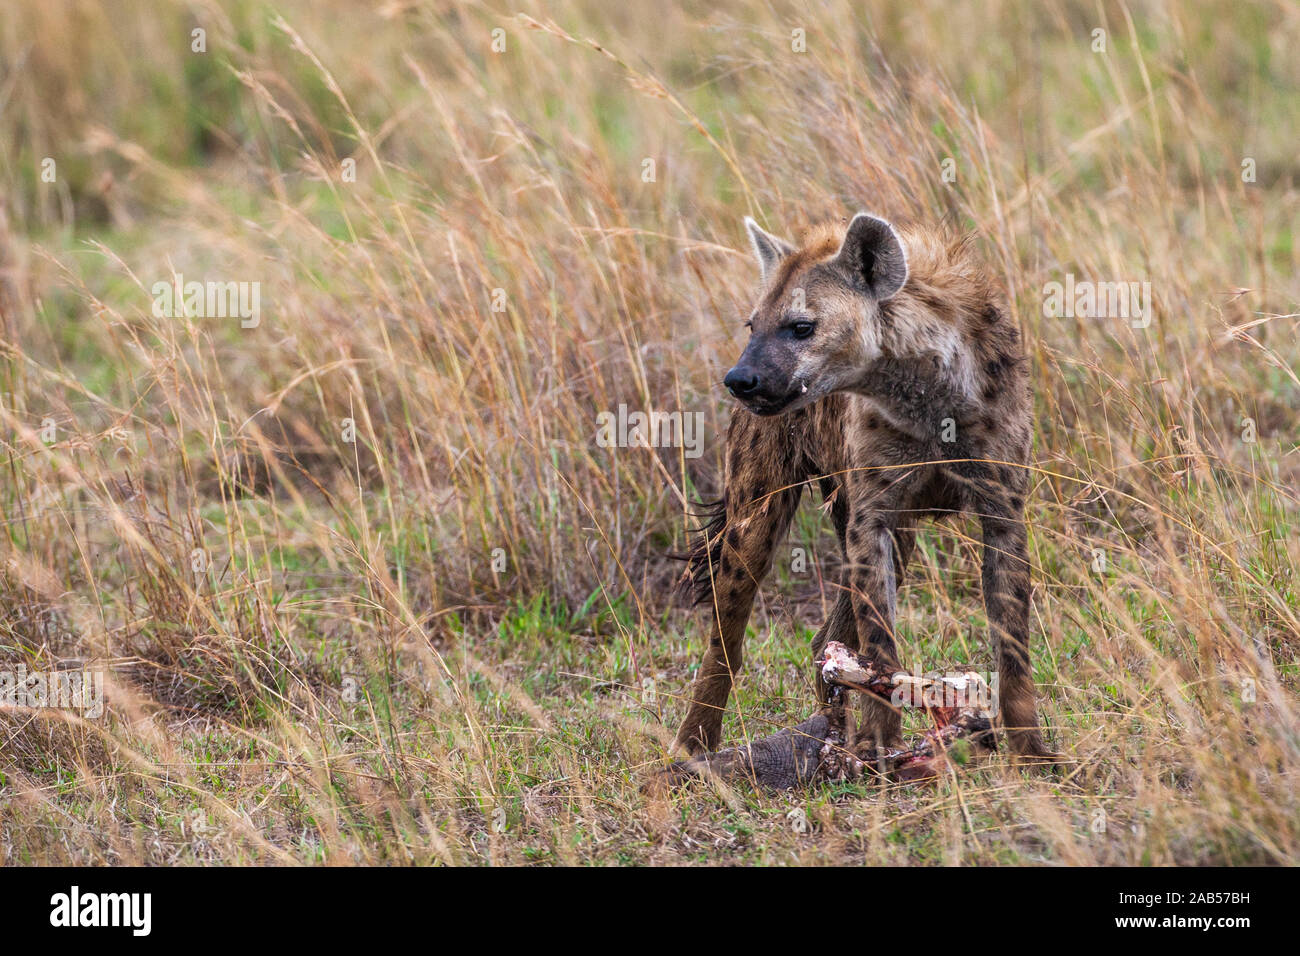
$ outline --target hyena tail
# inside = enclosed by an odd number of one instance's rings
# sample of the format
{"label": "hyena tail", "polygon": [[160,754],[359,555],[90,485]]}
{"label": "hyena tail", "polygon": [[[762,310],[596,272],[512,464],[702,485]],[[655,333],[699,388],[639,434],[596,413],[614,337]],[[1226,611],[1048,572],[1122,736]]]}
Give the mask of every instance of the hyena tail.
{"label": "hyena tail", "polygon": [[694,502],[695,511],[689,513],[689,517],[699,520],[700,524],[687,530],[693,542],[687,551],[670,553],[669,558],[686,562],[686,567],[679,581],[680,590],[689,591],[692,605],[711,603],[713,599],[713,579],[718,574],[727,519],[725,498],[710,502]]}

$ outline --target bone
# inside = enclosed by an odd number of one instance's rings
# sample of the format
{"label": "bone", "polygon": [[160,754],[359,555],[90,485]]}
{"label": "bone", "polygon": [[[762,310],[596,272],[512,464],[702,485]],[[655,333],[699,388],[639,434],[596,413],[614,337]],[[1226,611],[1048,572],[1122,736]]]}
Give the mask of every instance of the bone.
{"label": "bone", "polygon": [[[981,706],[960,706],[960,701],[989,701],[985,682],[974,672],[951,678],[928,678],[900,673],[890,676],[879,673],[871,661],[837,642],[829,642],[818,662],[824,680],[832,689],[829,703],[800,724],[737,747],[700,755],[672,764],[651,781],[655,786],[677,786],[695,777],[711,777],[730,783],[743,783],[775,790],[811,787],[819,782],[856,779],[868,774],[901,781],[931,780],[944,770],[948,753],[958,740],[968,739],[978,752],[995,749],[991,715]],[[869,694],[894,706],[911,706],[928,712],[935,726],[901,748],[871,748],[853,744],[849,737],[845,698],[847,690]]]}

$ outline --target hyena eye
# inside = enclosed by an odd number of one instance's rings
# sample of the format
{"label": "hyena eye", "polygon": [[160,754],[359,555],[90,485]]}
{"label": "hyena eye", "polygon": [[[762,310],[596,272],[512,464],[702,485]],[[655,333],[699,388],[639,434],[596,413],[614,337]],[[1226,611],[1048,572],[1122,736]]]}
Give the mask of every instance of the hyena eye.
{"label": "hyena eye", "polygon": [[796,339],[808,339],[813,333],[816,325],[810,321],[797,321],[790,326],[792,333]]}

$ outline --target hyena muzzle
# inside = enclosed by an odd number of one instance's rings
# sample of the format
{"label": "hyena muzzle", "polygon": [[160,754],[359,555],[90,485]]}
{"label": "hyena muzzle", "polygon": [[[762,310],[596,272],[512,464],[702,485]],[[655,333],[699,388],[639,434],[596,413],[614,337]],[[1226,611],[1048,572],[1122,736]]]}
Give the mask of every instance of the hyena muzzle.
{"label": "hyena muzzle", "polygon": [[[975,261],[967,242],[921,227],[896,227],[872,215],[860,214],[849,223],[821,226],[798,248],[745,221],[762,274],[762,293],[749,321],[752,337],[723,383],[740,402],[729,423],[723,493],[689,558],[698,600],[709,605],[709,641],[674,748],[691,753],[717,749],[726,702],[741,662],[744,633],[757,589],[787,531],[804,485],[815,481],[833,520],[846,561],[836,603],[813,641],[814,659],[831,639],[856,649],[890,671],[898,668],[894,629],[896,594],[921,518],[966,513],[978,518],[983,535],[982,586],[999,675],[999,716],[1015,754],[1054,760],[1039,731],[1029,653],[1030,573],[1024,520],[1031,435],[1031,398],[1021,337],[998,292]],[[902,733],[898,714],[886,706],[865,700],[858,740],[867,745],[895,744]]]}

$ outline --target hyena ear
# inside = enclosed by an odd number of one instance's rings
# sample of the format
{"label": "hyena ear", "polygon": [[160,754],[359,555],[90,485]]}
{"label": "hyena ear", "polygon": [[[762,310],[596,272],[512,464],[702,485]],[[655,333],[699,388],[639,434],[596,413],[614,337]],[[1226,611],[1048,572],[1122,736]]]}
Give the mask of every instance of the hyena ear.
{"label": "hyena ear", "polygon": [[861,288],[878,301],[884,301],[896,295],[906,282],[908,271],[906,255],[897,232],[887,221],[865,213],[859,213],[852,219],[834,263],[847,275],[854,287]]}
{"label": "hyena ear", "polygon": [[780,261],[794,252],[795,248],[789,243],[766,232],[751,217],[746,217],[744,223],[754,251],[760,266],[762,278],[766,281]]}

